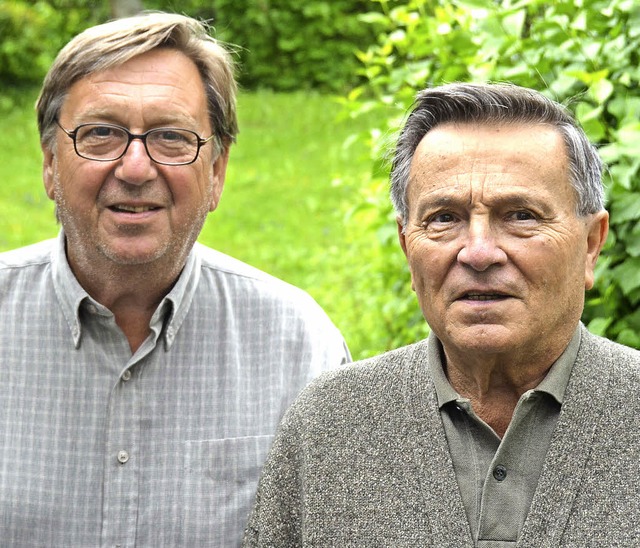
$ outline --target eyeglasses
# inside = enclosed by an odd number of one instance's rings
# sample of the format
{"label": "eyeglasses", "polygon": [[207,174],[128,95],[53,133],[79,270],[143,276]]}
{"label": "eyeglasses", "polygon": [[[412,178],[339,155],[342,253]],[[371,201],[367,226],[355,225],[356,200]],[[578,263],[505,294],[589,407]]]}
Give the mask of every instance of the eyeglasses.
{"label": "eyeglasses", "polygon": [[104,162],[117,160],[124,156],[133,140],[140,139],[144,144],[147,153],[152,160],[159,164],[176,166],[190,164],[196,161],[201,147],[213,139],[215,135],[204,139],[191,130],[176,128],[156,128],[141,134],[133,134],[123,127],[111,124],[81,124],[72,131],[65,129],[56,119],[56,123],[73,141],[76,154],[85,159]]}

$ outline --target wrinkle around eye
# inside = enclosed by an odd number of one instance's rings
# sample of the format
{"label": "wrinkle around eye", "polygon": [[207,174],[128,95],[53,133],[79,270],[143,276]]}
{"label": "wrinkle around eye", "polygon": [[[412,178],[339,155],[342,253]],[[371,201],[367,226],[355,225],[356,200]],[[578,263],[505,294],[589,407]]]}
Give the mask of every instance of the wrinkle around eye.
{"label": "wrinkle around eye", "polygon": [[460,229],[463,225],[462,220],[451,214],[447,221],[437,221],[432,219],[426,219],[419,224],[416,228],[417,235],[420,237],[430,239],[432,240],[444,238],[446,239],[455,237],[455,235],[459,233]]}
{"label": "wrinkle around eye", "polygon": [[438,232],[450,229],[460,224],[461,220],[458,216],[450,212],[440,212],[429,216],[421,222],[420,227],[424,230],[429,230]]}
{"label": "wrinkle around eye", "polygon": [[446,212],[444,213],[439,213],[434,215],[429,219],[431,223],[446,224],[451,224],[457,220],[456,216],[451,213]]}
{"label": "wrinkle around eye", "polygon": [[[540,217],[534,213],[530,211],[526,210],[520,210],[514,211],[509,213],[507,217],[510,220],[521,222],[534,221],[539,221]],[[526,216],[526,218],[521,218],[518,216]]]}

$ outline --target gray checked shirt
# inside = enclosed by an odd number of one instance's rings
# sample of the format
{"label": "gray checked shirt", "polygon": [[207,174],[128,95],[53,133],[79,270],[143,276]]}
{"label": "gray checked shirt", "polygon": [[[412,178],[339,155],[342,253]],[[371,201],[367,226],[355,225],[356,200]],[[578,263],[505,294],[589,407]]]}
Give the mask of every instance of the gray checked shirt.
{"label": "gray checked shirt", "polygon": [[91,298],[72,275],[64,254],[64,234],[57,239],[0,254],[0,542],[1,546],[69,546],[78,547],[239,546],[259,474],[280,417],[294,397],[316,374],[350,360],[342,336],[316,303],[306,293],[227,256],[196,243],[179,280],[155,312],[150,325],[152,333],[133,355],[111,312]]}

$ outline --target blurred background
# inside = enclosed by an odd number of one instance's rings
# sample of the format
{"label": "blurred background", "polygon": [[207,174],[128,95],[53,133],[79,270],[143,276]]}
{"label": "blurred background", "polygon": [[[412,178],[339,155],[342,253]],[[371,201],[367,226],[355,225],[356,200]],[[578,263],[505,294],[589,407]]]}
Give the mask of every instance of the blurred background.
{"label": "blurred background", "polygon": [[36,1],[0,0],[0,252],[57,235],[58,227],[41,182],[41,158],[33,108],[43,76],[60,48],[73,36],[88,26],[143,10],[174,11],[209,21],[212,35],[231,45],[238,62],[240,135],[231,152],[230,167],[220,207],[210,217],[199,240],[311,292],[343,332],[356,359],[421,339],[428,332],[411,289],[404,258],[397,242],[395,222],[388,198],[388,156],[395,134],[416,92],[427,86],[457,81],[507,81],[533,88],[567,105],[576,115],[608,164],[606,183],[611,222],[610,237],[598,267],[595,288],[589,292],[583,320],[592,331],[640,349],[640,3],[635,0],[540,0],[250,0],[120,1],[78,0]]}

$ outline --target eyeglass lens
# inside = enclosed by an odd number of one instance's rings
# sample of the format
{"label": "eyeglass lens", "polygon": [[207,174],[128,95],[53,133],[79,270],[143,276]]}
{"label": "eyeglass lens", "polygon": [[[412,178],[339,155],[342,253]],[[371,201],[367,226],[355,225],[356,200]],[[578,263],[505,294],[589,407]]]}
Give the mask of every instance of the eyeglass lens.
{"label": "eyeglass lens", "polygon": [[[145,142],[147,151],[152,160],[161,163],[177,164],[193,162],[197,156],[199,147],[197,134],[189,130],[170,128],[159,128],[150,131],[141,137]],[[93,124],[89,124],[78,127],[75,137],[75,144],[78,154],[88,159],[108,161],[117,159],[125,153],[131,139],[127,131],[123,128],[112,126]]]}

